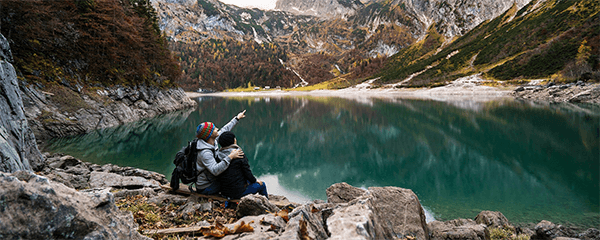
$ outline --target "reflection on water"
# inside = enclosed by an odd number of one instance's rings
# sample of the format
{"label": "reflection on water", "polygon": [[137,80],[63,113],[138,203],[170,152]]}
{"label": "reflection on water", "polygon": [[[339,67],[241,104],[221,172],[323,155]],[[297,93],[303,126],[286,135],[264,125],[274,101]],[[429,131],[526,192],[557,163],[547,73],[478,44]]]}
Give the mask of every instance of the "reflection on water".
{"label": "reflection on water", "polygon": [[92,133],[72,139],[61,139],[51,143],[46,150],[64,152],[89,161],[139,167],[169,175],[173,168],[172,161],[174,153],[193,137],[196,125],[202,121],[213,121],[220,127],[241,110],[247,109],[247,116],[234,130],[240,144],[248,156],[254,174],[267,181],[270,193],[280,193],[301,202],[307,199],[326,199],[325,189],[335,182],[346,182],[356,187],[395,186],[412,189],[437,219],[473,218],[482,210],[502,211],[513,223],[538,222],[543,219],[558,223],[588,227],[600,225],[599,214],[599,131],[600,110],[595,106],[555,104],[541,105],[512,101],[482,102],[444,102],[398,99],[374,100],[364,103],[338,98],[304,97],[290,98],[221,98],[199,99],[199,107],[195,111],[177,113],[147,121]]}

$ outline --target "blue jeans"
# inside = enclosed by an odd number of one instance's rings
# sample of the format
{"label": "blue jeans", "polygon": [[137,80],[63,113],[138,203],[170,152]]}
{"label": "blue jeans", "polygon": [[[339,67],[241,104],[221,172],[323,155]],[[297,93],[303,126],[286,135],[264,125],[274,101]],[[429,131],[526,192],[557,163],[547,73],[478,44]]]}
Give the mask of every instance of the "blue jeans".
{"label": "blue jeans", "polygon": [[220,186],[217,181],[214,181],[210,186],[204,189],[199,189],[195,190],[200,194],[207,195],[215,195],[219,194],[220,190]]}
{"label": "blue jeans", "polygon": [[268,195],[266,185],[263,181],[263,185],[260,184],[256,182],[251,184],[250,184],[242,194],[242,197],[247,195],[249,194],[253,194],[258,193],[264,196],[268,199]]}

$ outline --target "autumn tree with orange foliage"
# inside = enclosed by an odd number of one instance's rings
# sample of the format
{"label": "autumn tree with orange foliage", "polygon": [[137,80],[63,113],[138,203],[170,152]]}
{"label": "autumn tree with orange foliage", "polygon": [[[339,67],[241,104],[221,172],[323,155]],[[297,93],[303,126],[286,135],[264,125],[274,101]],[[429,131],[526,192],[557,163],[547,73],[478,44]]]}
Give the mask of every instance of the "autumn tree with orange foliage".
{"label": "autumn tree with orange foliage", "polygon": [[14,65],[22,78],[29,82],[44,84],[53,82],[68,85],[78,84],[89,85],[143,85],[165,87],[171,87],[180,76],[180,71],[176,62],[167,47],[167,42],[158,29],[156,12],[147,0],[69,0],[54,1],[34,0],[25,1],[18,0],[1,0],[0,5],[0,31],[10,42],[15,61]]}

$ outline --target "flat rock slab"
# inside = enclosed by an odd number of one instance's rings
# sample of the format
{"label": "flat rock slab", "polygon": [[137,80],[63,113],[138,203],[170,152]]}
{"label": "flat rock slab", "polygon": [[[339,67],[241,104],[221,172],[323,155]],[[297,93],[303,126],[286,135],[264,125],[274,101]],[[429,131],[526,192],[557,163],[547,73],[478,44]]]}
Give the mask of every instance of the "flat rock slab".
{"label": "flat rock slab", "polygon": [[154,180],[149,180],[141,177],[133,176],[122,176],[114,173],[100,172],[92,172],[90,175],[90,187],[95,188],[103,188],[110,187],[121,188],[134,189],[146,187],[157,188],[161,187],[160,183]]}

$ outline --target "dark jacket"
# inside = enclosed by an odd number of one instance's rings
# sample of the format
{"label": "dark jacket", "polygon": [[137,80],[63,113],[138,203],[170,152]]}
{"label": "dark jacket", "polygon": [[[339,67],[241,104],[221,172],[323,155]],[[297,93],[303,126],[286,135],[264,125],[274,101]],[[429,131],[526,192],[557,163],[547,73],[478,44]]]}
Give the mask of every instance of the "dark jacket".
{"label": "dark jacket", "polygon": [[[245,157],[231,160],[228,168],[223,172],[217,176],[217,179],[220,184],[221,188],[221,194],[232,199],[238,199],[242,197],[242,194],[245,190],[248,182],[251,184],[256,182],[256,179],[251,172],[247,157],[244,155]],[[221,149],[218,154],[220,158],[229,155],[230,152],[235,149],[239,149],[239,146],[234,144],[227,147]]]}

